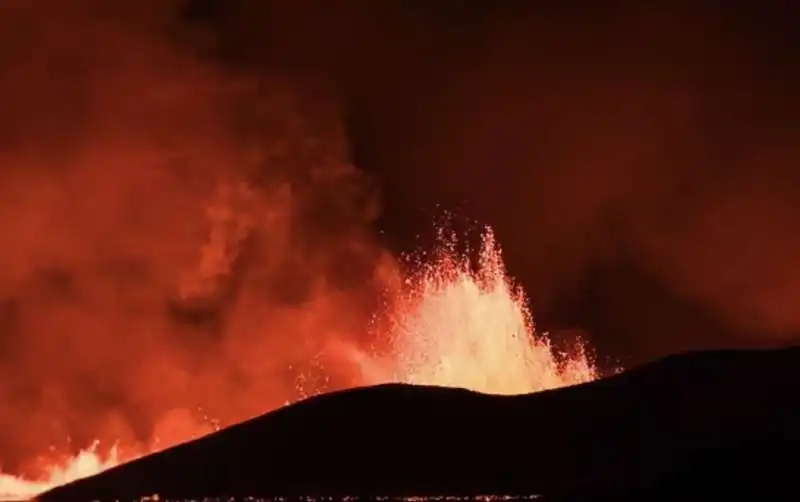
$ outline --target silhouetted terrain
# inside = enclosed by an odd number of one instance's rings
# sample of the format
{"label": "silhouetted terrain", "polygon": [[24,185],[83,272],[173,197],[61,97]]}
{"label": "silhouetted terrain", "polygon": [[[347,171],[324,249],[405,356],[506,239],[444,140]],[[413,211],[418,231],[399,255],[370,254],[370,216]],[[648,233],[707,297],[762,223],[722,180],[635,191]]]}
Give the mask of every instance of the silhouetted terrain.
{"label": "silhouetted terrain", "polygon": [[781,438],[776,431],[775,438],[768,433],[758,439],[732,439],[729,444],[710,448],[701,446],[690,452],[664,458],[655,469],[645,463],[637,468],[629,464],[614,473],[588,481],[574,483],[543,498],[548,502],[647,501],[721,500],[728,498],[763,501],[796,500],[796,477],[797,462],[791,457],[800,445],[796,438]]}
{"label": "silhouetted terrain", "polygon": [[317,494],[342,495],[409,494],[552,493],[552,500],[679,500],[695,489],[708,494],[752,492],[759,486],[775,491],[788,486],[796,448],[800,442],[798,397],[800,389],[800,348],[768,351],[715,351],[675,356],[589,384],[543,393],[511,397],[489,396],[456,389],[388,385],[357,389],[317,397],[41,495],[41,501],[129,499],[157,493],[164,498]]}

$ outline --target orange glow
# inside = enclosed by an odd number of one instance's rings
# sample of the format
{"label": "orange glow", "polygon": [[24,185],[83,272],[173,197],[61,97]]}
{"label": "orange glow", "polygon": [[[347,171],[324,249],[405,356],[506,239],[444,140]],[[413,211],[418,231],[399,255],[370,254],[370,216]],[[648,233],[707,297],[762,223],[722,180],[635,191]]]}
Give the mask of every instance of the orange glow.
{"label": "orange glow", "polygon": [[[504,266],[500,249],[491,230],[484,232],[477,269],[471,268],[469,259],[455,252],[456,240],[451,236],[442,235],[442,246],[430,261],[419,263],[420,270],[405,280],[403,290],[396,293],[400,299],[390,309],[387,330],[382,335],[390,340],[388,355],[371,354],[354,347],[342,346],[340,351],[360,368],[362,384],[367,385],[391,381],[461,387],[487,393],[504,394],[528,393],[588,381],[596,377],[595,369],[582,350],[560,363],[545,335],[536,334],[524,293],[511,282]],[[64,462],[52,464],[41,479],[33,480],[0,474],[0,498],[26,498],[56,486],[97,473],[131,459],[138,455],[120,455],[115,447],[106,454],[98,453],[96,446]],[[170,439],[150,448],[149,453],[197,437],[198,430],[189,433],[190,427],[173,427],[168,435]],[[303,388],[302,395],[318,393],[320,389]]]}
{"label": "orange glow", "polygon": [[455,237],[443,235],[440,240],[443,244],[433,261],[422,264],[422,272],[408,281],[410,293],[403,302],[392,331],[393,339],[392,361],[398,370],[397,379],[407,383],[460,387],[492,394],[513,394],[528,393],[585,382],[595,378],[596,372],[582,348],[560,365],[547,337],[536,333],[524,292],[513,284],[507,274],[500,249],[491,230],[486,228],[481,245],[477,270],[473,272],[468,257],[460,256],[454,251]]}
{"label": "orange glow", "polygon": [[[74,457],[61,462],[54,462],[48,468],[45,476],[38,480],[31,480],[0,473],[0,499],[22,500],[32,497],[51,488],[93,475],[120,464],[123,460],[118,454],[117,448],[113,447],[105,454],[99,453],[97,442],[91,448],[82,451]],[[124,461],[132,461],[134,457],[124,458]]]}

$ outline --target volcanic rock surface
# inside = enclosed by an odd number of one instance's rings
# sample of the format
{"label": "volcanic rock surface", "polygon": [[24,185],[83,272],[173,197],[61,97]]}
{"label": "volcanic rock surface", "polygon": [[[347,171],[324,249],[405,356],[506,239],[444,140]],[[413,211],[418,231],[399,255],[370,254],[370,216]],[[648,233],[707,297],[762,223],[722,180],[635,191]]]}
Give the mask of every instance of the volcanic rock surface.
{"label": "volcanic rock surface", "polygon": [[[718,495],[723,487],[768,485],[774,493],[792,479],[779,477],[797,465],[794,456],[800,441],[800,347],[782,350],[697,352],[672,357],[595,382],[554,391],[510,397],[485,395],[458,389],[394,385],[360,388],[316,397],[40,495],[41,502],[92,500],[129,500],[155,494],[167,498],[325,495],[516,494],[543,494],[551,500],[677,500],[686,496],[682,490],[691,484]],[[761,476],[747,485],[754,472]]]}

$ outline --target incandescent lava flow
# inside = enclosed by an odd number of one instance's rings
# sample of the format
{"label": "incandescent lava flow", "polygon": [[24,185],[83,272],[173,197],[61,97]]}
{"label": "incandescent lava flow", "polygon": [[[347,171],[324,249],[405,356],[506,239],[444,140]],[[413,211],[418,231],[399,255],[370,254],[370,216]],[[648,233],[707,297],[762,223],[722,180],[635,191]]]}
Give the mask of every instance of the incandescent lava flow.
{"label": "incandescent lava flow", "polygon": [[[469,257],[457,253],[454,236],[442,234],[439,250],[429,261],[419,260],[417,271],[405,279],[399,299],[384,319],[379,319],[376,325],[387,326],[381,335],[390,339],[388,354],[370,354],[356,348],[343,347],[349,358],[360,368],[364,385],[394,381],[406,383],[461,387],[486,393],[507,394],[527,393],[589,381],[596,377],[595,368],[582,350],[569,357],[557,357],[545,334],[536,334],[524,293],[508,278],[499,247],[491,230],[484,231],[477,268],[472,266]],[[138,454],[121,455],[115,447],[106,453],[95,447],[65,461],[52,463],[42,478],[35,480],[0,474],[0,498],[27,498],[64,483],[92,475],[141,455],[194,438],[188,435]],[[303,388],[299,395],[317,394],[323,389]]]}

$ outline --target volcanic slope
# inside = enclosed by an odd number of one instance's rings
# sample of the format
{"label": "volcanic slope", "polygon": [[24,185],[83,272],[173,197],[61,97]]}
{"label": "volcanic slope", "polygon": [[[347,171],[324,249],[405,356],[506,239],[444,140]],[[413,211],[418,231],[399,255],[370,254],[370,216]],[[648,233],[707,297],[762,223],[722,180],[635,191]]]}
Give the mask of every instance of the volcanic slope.
{"label": "volcanic slope", "polygon": [[[529,395],[491,396],[463,390],[393,384],[355,389],[319,396],[42,494],[38,499],[44,502],[84,500],[130,500],[155,494],[168,498],[322,495],[519,494],[562,493],[556,500],[584,500],[581,487],[599,487],[612,491],[627,483],[644,491],[671,476],[690,459],[702,458],[703,469],[714,470],[713,460],[737,444],[775,446],[774,455],[791,460],[795,451],[782,451],[799,441],[800,347],[780,350],[699,352],[677,355],[592,383]],[[763,455],[740,462],[763,463]],[[746,466],[732,472],[747,472]]]}
{"label": "volcanic slope", "polygon": [[541,500],[545,502],[642,502],[684,502],[688,500],[749,500],[763,502],[797,500],[797,461],[791,456],[800,446],[796,432],[793,437],[769,437],[768,433],[760,437],[732,438],[728,444],[712,446],[700,445],[687,452],[664,459],[653,468],[632,469],[632,465],[620,465],[616,472],[607,472],[593,479],[572,482],[570,486],[548,492]]}

